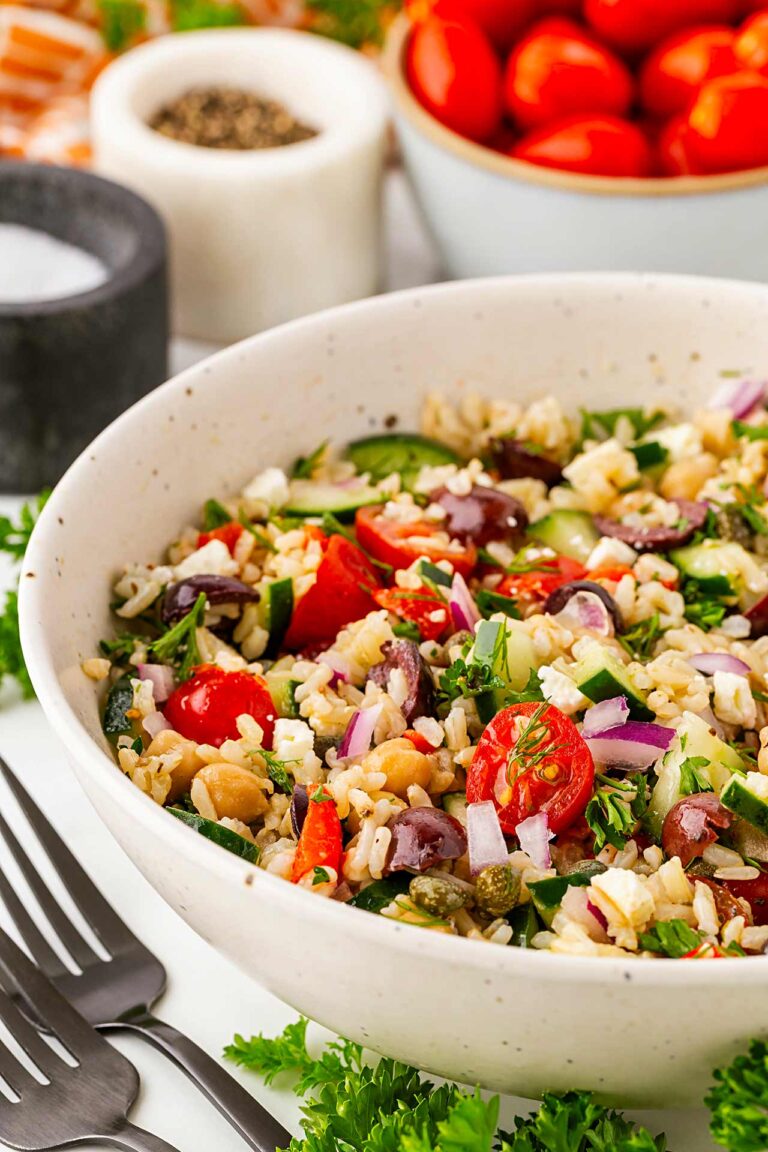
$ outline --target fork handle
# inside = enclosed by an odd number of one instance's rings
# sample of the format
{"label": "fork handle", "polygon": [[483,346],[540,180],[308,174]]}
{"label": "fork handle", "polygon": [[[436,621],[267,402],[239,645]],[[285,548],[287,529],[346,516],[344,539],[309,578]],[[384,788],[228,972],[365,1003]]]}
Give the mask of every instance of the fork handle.
{"label": "fork handle", "polygon": [[178,1152],[177,1148],[152,1133],[132,1124],[127,1120],[112,1132],[102,1137],[96,1137],[95,1139],[128,1152]]}
{"label": "fork handle", "polygon": [[279,1148],[287,1148],[291,1141],[291,1134],[271,1116],[261,1104],[216,1061],[194,1042],[175,1028],[147,1012],[133,1017],[123,1018],[119,1026],[143,1037],[176,1063],[201,1090],[255,1152],[275,1152]]}

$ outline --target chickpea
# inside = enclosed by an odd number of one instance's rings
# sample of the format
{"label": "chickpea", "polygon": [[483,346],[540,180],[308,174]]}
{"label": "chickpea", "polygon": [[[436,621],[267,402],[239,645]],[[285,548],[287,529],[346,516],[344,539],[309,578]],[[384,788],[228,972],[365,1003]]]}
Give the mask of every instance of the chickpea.
{"label": "chickpea", "polygon": [[181,752],[181,761],[171,772],[171,788],[167,800],[174,801],[189,791],[194,778],[205,762],[198,756],[196,743],[171,730],[164,730],[154,737],[145,755],[156,756],[174,752]]}
{"label": "chickpea", "polygon": [[[203,816],[219,820],[226,817],[250,824],[267,811],[268,801],[257,776],[248,769],[225,762],[216,762],[207,765],[199,770],[194,780],[191,794],[193,802]],[[212,816],[209,810],[212,805]]]}
{"label": "chickpea", "polygon": [[385,789],[404,799],[409,786],[416,784],[425,789],[429,786],[432,770],[428,757],[417,750],[407,738],[396,738],[384,742],[369,753],[365,758],[364,767],[367,772],[381,772],[386,774]]}
{"label": "chickpea", "polygon": [[666,471],[660,483],[661,494],[667,499],[695,500],[704,482],[715,475],[718,469],[718,461],[714,455],[706,452],[697,457],[680,460],[672,463]]}

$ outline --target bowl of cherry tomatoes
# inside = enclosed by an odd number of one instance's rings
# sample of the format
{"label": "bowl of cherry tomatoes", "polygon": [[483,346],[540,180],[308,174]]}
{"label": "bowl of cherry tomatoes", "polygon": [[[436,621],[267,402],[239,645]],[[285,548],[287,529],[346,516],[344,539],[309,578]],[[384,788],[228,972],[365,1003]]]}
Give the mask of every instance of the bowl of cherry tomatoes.
{"label": "bowl of cherry tomatoes", "polygon": [[399,139],[414,189],[451,276],[464,277],[513,272],[630,268],[766,279],[768,263],[758,239],[768,228],[768,0],[408,0],[404,14],[392,25],[384,62],[393,92]]}

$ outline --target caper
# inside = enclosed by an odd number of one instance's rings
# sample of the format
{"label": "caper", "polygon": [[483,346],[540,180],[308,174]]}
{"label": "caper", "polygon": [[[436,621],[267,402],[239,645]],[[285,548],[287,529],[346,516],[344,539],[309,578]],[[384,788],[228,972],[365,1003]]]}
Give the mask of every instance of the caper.
{"label": "caper", "polygon": [[594,859],[582,859],[568,866],[564,871],[564,875],[573,875],[577,874],[582,876],[589,877],[599,875],[607,871],[607,866]]}
{"label": "caper", "polygon": [[715,516],[718,534],[721,538],[734,541],[751,550],[754,542],[754,534],[745,520],[737,506],[733,505],[727,505],[716,510]]}
{"label": "caper", "polygon": [[494,917],[504,916],[516,907],[519,900],[521,887],[520,875],[509,865],[493,865],[482,871],[476,880],[475,901],[480,910]]}
{"label": "caper", "polygon": [[436,916],[444,916],[454,912],[465,906],[468,902],[468,895],[460,886],[446,877],[424,875],[415,877],[409,884],[409,894],[412,901],[429,913]]}

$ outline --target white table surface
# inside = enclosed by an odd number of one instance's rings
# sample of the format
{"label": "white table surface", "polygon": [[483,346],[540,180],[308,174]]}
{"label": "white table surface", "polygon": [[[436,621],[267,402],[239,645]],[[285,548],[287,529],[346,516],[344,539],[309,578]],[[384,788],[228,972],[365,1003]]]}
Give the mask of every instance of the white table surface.
{"label": "white table surface", "polygon": [[[7,685],[0,693],[0,752],[13,766],[115,908],[167,966],[170,984],[158,1013],[184,1031],[214,1055],[219,1053],[235,1032],[274,1034],[296,1015],[219,955],[167,907],[111,838],[80,789],[64,759],[63,751],[36,702],[21,702],[15,689]],[[134,1061],[142,1075],[142,1092],[131,1119],[165,1138],[184,1152],[239,1152],[246,1146],[178,1071],[147,1045],[132,1038],[116,1038],[115,1044]],[[400,176],[390,179],[387,194],[389,287],[406,287],[438,279],[438,264],[416,216]],[[641,1119],[655,1132],[665,1130],[673,1152],[713,1152],[704,1111],[643,1113]],[[257,1076],[233,1070],[285,1125],[298,1132],[298,1103],[290,1092],[265,1088]],[[174,343],[173,366],[176,372],[213,349],[187,342]],[[501,1121],[530,1110],[529,1103],[508,1098],[503,1101]],[[0,496],[0,513],[15,510],[21,501]],[[0,556],[0,588],[8,578],[11,570]],[[6,794],[0,791],[0,805],[7,809]],[[0,868],[8,863],[0,853]]]}

